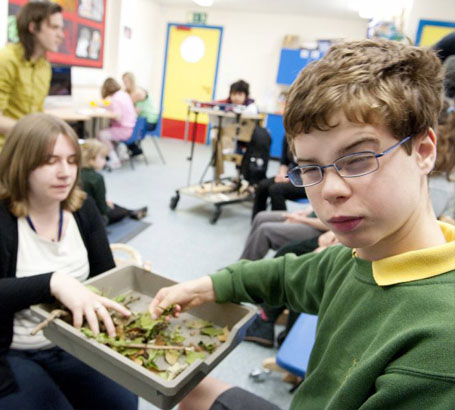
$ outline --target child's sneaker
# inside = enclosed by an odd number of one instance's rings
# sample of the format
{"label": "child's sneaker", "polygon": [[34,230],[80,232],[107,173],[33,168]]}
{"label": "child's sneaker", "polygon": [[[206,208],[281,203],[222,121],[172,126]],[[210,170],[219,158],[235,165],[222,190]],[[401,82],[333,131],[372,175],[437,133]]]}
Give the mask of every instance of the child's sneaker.
{"label": "child's sneaker", "polygon": [[120,143],[117,147],[117,151],[120,161],[128,161],[130,157],[128,153],[128,151],[127,147],[124,143]]}
{"label": "child's sneaker", "polygon": [[148,208],[146,207],[141,208],[136,210],[133,210],[129,212],[129,216],[134,219],[139,220],[143,218],[147,215]]}
{"label": "child's sneaker", "polygon": [[253,342],[265,347],[273,347],[274,343],[274,323],[263,319],[258,315],[255,320],[252,324],[247,330],[244,340]]}

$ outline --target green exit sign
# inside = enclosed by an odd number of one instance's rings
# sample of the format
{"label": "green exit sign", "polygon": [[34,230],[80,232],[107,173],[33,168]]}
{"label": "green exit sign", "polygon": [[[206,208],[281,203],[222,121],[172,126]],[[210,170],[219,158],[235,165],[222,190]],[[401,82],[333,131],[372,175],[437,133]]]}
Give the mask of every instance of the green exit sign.
{"label": "green exit sign", "polygon": [[194,13],[190,13],[190,22],[194,24],[199,24],[203,25],[206,24],[207,20],[207,13],[203,12],[192,12]]}

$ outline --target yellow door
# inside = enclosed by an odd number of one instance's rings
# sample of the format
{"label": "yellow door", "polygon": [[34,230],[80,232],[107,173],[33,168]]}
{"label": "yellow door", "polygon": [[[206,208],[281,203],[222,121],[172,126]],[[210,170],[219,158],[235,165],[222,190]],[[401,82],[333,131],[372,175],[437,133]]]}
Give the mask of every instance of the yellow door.
{"label": "yellow door", "polygon": [[[162,120],[161,129],[161,136],[183,139],[187,110],[186,100],[191,99],[203,101],[210,101],[214,98],[222,33],[222,27],[183,25],[172,24],[168,25],[168,30],[165,61],[161,103]],[[206,142],[208,119],[207,115],[199,115],[196,142]],[[194,124],[190,124],[190,136]]]}

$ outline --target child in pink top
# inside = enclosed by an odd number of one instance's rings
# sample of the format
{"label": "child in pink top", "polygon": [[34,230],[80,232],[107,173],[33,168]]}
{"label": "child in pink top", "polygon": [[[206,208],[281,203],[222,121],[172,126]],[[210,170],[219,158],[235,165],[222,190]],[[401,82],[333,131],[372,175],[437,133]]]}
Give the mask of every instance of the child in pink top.
{"label": "child in pink top", "polygon": [[122,91],[118,82],[112,78],[107,78],[103,84],[101,92],[103,98],[111,97],[110,104],[107,108],[114,113],[115,117],[111,122],[110,127],[104,129],[99,132],[98,137],[109,149],[110,166],[114,168],[119,166],[120,162],[112,141],[120,142],[125,141],[131,136],[136,122],[137,116],[134,106],[130,97],[126,92]]}

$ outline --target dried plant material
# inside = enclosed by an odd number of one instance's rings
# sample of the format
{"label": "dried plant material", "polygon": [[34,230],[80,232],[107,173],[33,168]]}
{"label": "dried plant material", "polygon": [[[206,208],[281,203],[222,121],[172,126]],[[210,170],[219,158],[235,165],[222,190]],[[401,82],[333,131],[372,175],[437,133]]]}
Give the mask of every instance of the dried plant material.
{"label": "dried plant material", "polygon": [[43,329],[50,323],[55,319],[60,317],[69,316],[69,312],[62,309],[56,309],[52,311],[51,312],[49,318],[48,318],[37,325],[30,333],[32,336],[36,335],[39,331]]}
{"label": "dried plant material", "polygon": [[194,320],[188,320],[185,324],[188,329],[201,329],[207,327],[213,326],[214,325],[210,322],[202,319],[198,319]]}
{"label": "dried plant material", "polygon": [[186,363],[191,364],[198,359],[204,360],[206,356],[204,352],[186,352],[186,357],[185,359]]}
{"label": "dried plant material", "polygon": [[210,337],[215,337],[224,334],[223,330],[222,329],[213,327],[213,325],[210,325],[210,327],[205,327],[199,331],[201,335],[206,335]]}
{"label": "dried plant material", "polygon": [[170,367],[167,371],[167,379],[170,381],[174,379],[188,367],[188,364],[186,363],[175,363],[174,365]]}
{"label": "dried plant material", "polygon": [[227,326],[226,326],[222,329],[223,333],[218,335],[217,336],[218,340],[223,343],[226,342],[229,336],[229,330]]}
{"label": "dried plant material", "polygon": [[[222,337],[229,334],[228,328],[222,329],[215,326],[211,322],[202,319],[186,320],[183,325],[176,325],[168,316],[173,316],[175,305],[167,308],[159,318],[153,319],[149,312],[133,313],[126,318],[113,311],[109,311],[116,329],[116,337],[111,337],[107,334],[104,324],[100,321],[100,333],[96,336],[86,325],[79,330],[86,336],[112,349],[137,364],[167,380],[173,380],[191,364],[198,359],[202,360],[215,351],[218,345],[216,337]],[[127,293],[116,297],[117,302],[125,305],[139,299],[136,295]],[[71,324],[71,316],[68,311],[64,311],[66,320]],[[184,331],[190,340],[182,334]]]}
{"label": "dried plant material", "polygon": [[202,341],[201,340],[198,344],[198,346],[202,348],[204,350],[210,353],[211,353],[216,350],[216,349],[218,345],[214,343],[205,343]]}
{"label": "dried plant material", "polygon": [[174,365],[178,360],[181,354],[178,350],[166,350],[165,353],[165,358],[166,362],[170,364],[170,365]]}

